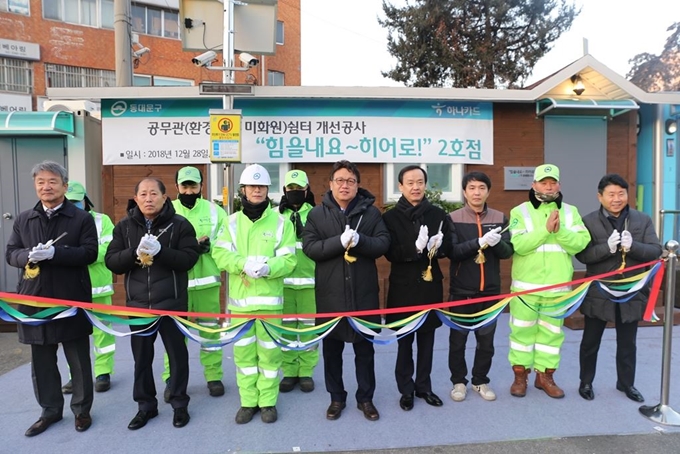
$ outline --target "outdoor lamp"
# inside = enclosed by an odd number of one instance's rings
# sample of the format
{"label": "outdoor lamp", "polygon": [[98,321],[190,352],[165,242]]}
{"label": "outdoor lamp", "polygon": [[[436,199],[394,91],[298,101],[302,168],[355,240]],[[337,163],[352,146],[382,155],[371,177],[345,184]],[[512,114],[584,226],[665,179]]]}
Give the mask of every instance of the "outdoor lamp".
{"label": "outdoor lamp", "polygon": [[571,77],[571,80],[573,84],[573,92],[578,96],[579,96],[585,91],[585,87],[581,78],[578,74]]}
{"label": "outdoor lamp", "polygon": [[667,119],[665,123],[665,130],[668,135],[672,135],[676,133],[677,131],[677,120],[673,119]]}

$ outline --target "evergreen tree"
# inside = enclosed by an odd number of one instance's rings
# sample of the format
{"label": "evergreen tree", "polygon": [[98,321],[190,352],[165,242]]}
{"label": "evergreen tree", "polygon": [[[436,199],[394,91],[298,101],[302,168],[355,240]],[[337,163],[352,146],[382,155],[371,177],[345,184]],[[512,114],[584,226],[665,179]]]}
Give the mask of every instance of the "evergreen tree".
{"label": "evergreen tree", "polygon": [[642,89],[649,92],[664,91],[680,91],[680,22],[676,22],[666,30],[672,33],[667,40],[664,49],[660,55],[656,55],[648,53],[641,53],[632,58],[629,62],[632,66],[627,76],[630,81]]}
{"label": "evergreen tree", "polygon": [[391,5],[387,0],[383,0],[383,8],[386,18],[378,23],[389,30],[388,51],[398,59],[396,68],[381,74],[408,86],[423,87],[473,87],[478,88],[519,87],[530,76],[534,66],[551,48],[552,43],[565,31],[569,29],[580,10],[566,0],[416,0],[401,8]]}

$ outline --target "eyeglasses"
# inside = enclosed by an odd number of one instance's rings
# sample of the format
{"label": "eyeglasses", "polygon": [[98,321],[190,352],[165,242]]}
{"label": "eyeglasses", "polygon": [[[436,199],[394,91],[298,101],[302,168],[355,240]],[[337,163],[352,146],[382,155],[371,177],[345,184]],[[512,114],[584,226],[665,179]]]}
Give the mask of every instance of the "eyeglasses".
{"label": "eyeglasses", "polygon": [[334,181],[338,186],[342,186],[346,184],[349,186],[353,186],[357,184],[357,180],[353,178],[346,179],[342,178],[338,178],[331,180]]}

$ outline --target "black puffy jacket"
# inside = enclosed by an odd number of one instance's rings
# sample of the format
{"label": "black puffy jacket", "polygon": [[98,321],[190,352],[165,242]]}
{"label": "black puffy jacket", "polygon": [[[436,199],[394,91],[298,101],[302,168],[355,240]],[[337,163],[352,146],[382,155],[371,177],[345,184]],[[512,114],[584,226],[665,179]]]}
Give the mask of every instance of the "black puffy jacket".
{"label": "black puffy jacket", "polygon": [[[8,264],[23,269],[27,262],[30,250],[39,243],[44,243],[66,232],[67,234],[54,245],[55,251],[53,259],[40,262],[40,272],[35,279],[21,279],[18,286],[18,294],[29,295],[84,302],[92,302],[92,289],[87,266],[97,260],[98,241],[95,223],[91,215],[73,205],[69,200],[65,199],[61,208],[48,220],[40,201],[33,209],[22,212],[15,221],[10,239],[7,245],[6,258]],[[54,344],[75,339],[92,334],[92,326],[82,310],[78,310],[76,315],[34,326],[23,324],[18,324],[19,342],[39,345]],[[28,315],[34,314],[44,309],[31,306],[19,305],[19,310]]]}
{"label": "black puffy jacket", "polygon": [[[359,188],[356,198],[356,202],[350,212],[343,212],[334,200],[330,190],[325,194],[321,205],[314,207],[309,213],[303,235],[303,250],[306,255],[316,262],[315,275],[315,288],[317,313],[346,312],[379,309],[379,289],[378,276],[375,260],[387,252],[390,242],[390,237],[379,210],[373,206],[375,199],[368,191]],[[350,249],[349,253],[358,259],[353,263],[347,263],[344,258],[345,250],[342,246],[340,238],[347,224],[361,235],[357,246]],[[345,318],[328,336],[348,342],[359,340],[359,336],[349,325]],[[380,316],[362,317],[369,321],[380,323]],[[327,321],[317,318],[317,324]]]}
{"label": "black puffy jacket", "polygon": [[[151,229],[147,231],[144,216],[133,201],[128,206],[128,215],[115,226],[113,236],[105,257],[106,266],[115,274],[125,274],[126,305],[131,307],[179,311],[186,311],[188,306],[188,271],[198,262],[199,252],[195,230],[188,220],[176,214],[171,202],[167,199],[160,213],[153,221]],[[162,248],[154,258],[152,266],[142,267],[137,261],[136,250],[142,238],[147,233],[157,235]],[[166,228],[165,232],[159,235]]]}

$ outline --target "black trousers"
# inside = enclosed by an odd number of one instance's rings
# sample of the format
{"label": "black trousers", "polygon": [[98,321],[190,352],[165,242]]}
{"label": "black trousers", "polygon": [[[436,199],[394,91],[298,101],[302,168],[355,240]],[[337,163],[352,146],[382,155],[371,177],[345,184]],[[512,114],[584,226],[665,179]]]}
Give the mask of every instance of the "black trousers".
{"label": "black trousers", "polygon": [[[31,344],[31,351],[32,362],[31,369],[34,392],[38,403],[43,408],[41,416],[47,418],[63,416],[64,397],[61,390],[62,381],[57,364],[57,351],[60,344],[37,345]],[[70,408],[75,415],[84,414],[89,414],[93,401],[93,377],[89,346],[89,335],[73,340],[61,343],[69,366],[72,379],[73,391],[71,399]]]}
{"label": "black trousers", "polygon": [[[170,391],[170,402],[173,409],[187,407],[189,402],[187,391],[189,372],[188,353],[184,335],[176,325],[172,318],[164,316],[159,320],[160,326],[156,332],[147,336],[135,335],[131,336],[131,344],[134,361],[134,374],[133,397],[140,411],[151,411],[157,408],[156,389],[153,374],[154,343],[159,332],[169,359],[170,377],[169,387]],[[143,329],[143,326],[134,329]]]}
{"label": "black trousers", "polygon": [[[332,402],[345,402],[347,397],[343,380],[343,353],[345,342],[340,340],[324,338],[322,348],[324,363],[324,370],[326,389],[330,393]],[[363,338],[361,340],[352,344],[355,355],[355,361],[356,377],[358,388],[355,395],[358,403],[372,401],[375,389],[374,350],[373,343]]]}
{"label": "black trousers", "polygon": [[[473,332],[477,342],[472,371],[472,385],[488,384],[490,381],[488,374],[492,364],[492,360],[495,352],[494,339],[496,328],[496,322],[477,330]],[[466,377],[468,373],[468,369],[465,357],[466,349],[466,344],[469,332],[468,330],[460,331],[455,329],[451,329],[449,339],[449,356],[448,360],[451,376],[450,380],[454,385],[460,383],[467,385],[468,381]]]}
{"label": "black trousers", "polygon": [[[638,325],[637,321],[626,323],[621,322],[620,310],[617,303],[615,311],[616,349],[616,359],[617,379],[619,384],[625,387],[634,386],[636,366],[636,338]],[[595,379],[597,359],[603,333],[606,327],[607,322],[602,320],[585,316],[584,319],[585,323],[579,358],[580,362],[580,380],[585,383],[592,384]]]}
{"label": "black trousers", "polygon": [[[411,394],[415,391],[422,393],[431,393],[432,389],[430,376],[432,368],[433,351],[435,335],[435,330],[431,329],[426,331],[417,331],[401,338],[398,341],[398,346],[397,359],[395,367],[395,376],[398,389],[401,394]],[[417,368],[414,367],[413,352],[413,344],[415,339],[417,346]],[[415,383],[413,377],[415,371]]]}

